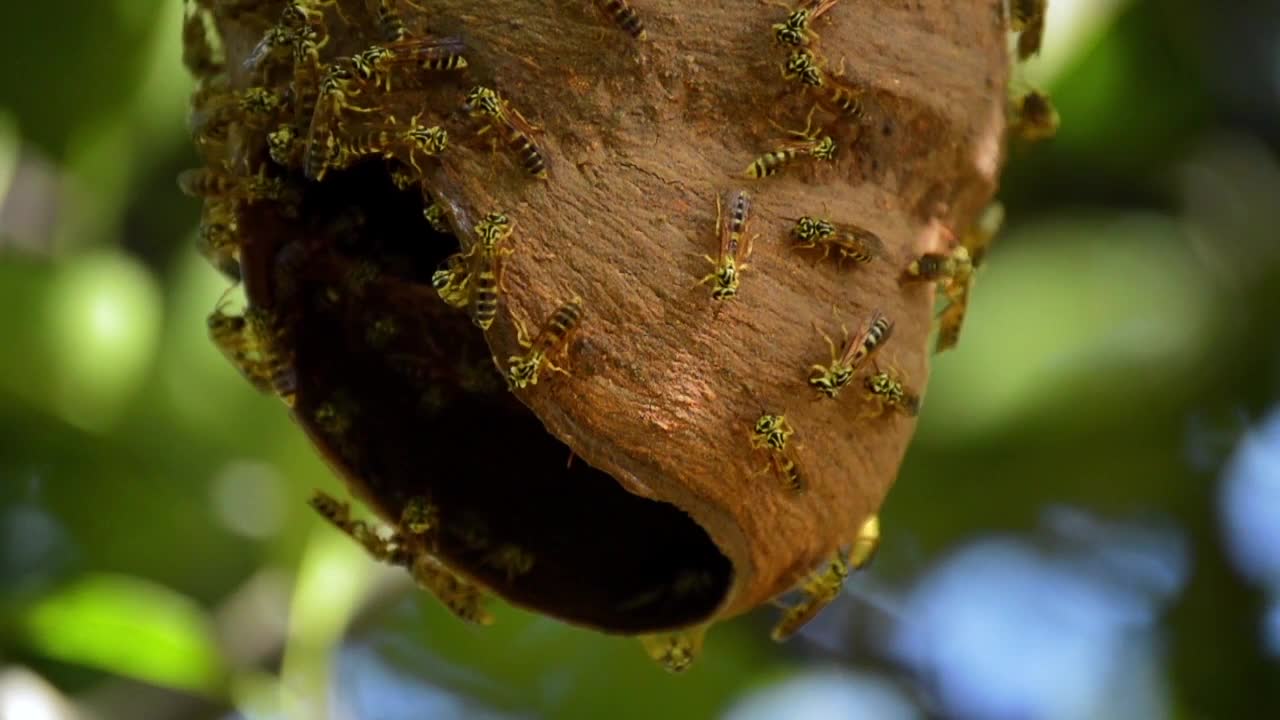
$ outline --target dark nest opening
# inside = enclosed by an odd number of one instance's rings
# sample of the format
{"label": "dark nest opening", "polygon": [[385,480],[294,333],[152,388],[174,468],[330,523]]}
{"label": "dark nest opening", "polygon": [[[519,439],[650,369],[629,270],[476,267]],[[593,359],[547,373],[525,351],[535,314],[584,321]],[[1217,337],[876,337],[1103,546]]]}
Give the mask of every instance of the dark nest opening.
{"label": "dark nest opening", "polygon": [[455,237],[434,232],[423,217],[423,198],[418,191],[401,192],[392,183],[385,165],[372,161],[306,186],[297,216],[284,217],[274,205],[258,205],[245,215],[247,243],[241,254],[250,306],[271,311],[292,351],[297,385],[296,418],[349,486],[385,519],[395,520],[409,499],[423,496],[440,509],[437,555],[454,570],[477,581],[515,604],[606,632],[641,633],[684,627],[708,619],[720,605],[732,581],[732,566],[703,529],[676,507],[626,493],[611,477],[574,457],[506,387],[481,333],[463,312],[446,306],[429,283],[433,270],[459,246]]}

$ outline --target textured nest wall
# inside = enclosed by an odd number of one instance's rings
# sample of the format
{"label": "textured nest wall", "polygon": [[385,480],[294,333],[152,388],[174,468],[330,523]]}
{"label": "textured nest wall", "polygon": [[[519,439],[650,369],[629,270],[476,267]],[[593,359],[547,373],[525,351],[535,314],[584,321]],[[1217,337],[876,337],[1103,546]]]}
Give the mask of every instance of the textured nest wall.
{"label": "textured nest wall", "polygon": [[[967,228],[992,197],[1003,158],[1008,25],[999,0],[821,3],[829,7],[811,24],[820,40],[810,47],[829,81],[856,89],[863,113],[855,119],[833,112],[829,100],[811,115],[818,134],[837,144],[833,163],[802,156],[760,180],[743,177],[756,158],[796,140],[821,94],[780,69],[792,49],[774,45],[771,27],[787,15],[783,7],[744,0],[688,4],[671,0],[633,0],[646,39],[636,39],[610,17],[609,1],[424,0],[391,4],[410,33],[392,43],[377,0],[305,3],[320,65],[310,66],[294,40],[254,70],[255,59],[297,3],[204,0],[193,14],[210,37],[222,38],[203,63],[191,22],[188,63],[203,80],[194,102],[193,132],[209,168],[183,186],[205,199],[204,251],[246,288],[244,319],[215,312],[214,338],[260,387],[276,392],[355,493],[397,530],[389,544],[431,556],[463,587],[481,586],[508,601],[600,630],[637,634],[676,629],[736,615],[793,588],[819,563],[856,539],[892,484],[915,425],[908,413],[872,414],[861,382],[871,363],[835,399],[810,386],[811,366],[832,362],[823,332],[841,346],[841,325],[856,336],[878,311],[895,324],[877,366],[895,366],[910,388],[923,394],[934,291],[927,283],[901,283],[913,259],[955,242],[947,228]],[[319,93],[322,77],[374,44],[458,42],[467,68],[443,72],[401,67],[390,90],[347,83],[346,109]],[[487,213],[502,212],[511,220],[496,255],[501,281],[496,318],[487,330],[475,327],[474,307],[456,308],[431,285],[442,260],[463,251],[474,282]],[[718,257],[717,200],[747,189],[753,201],[741,248],[755,237],[735,298],[712,299],[712,283],[700,284]],[[882,247],[868,263],[823,258],[821,249],[796,249],[791,230],[797,217],[824,216],[872,231]],[[507,358],[522,354],[518,325],[535,336],[561,304],[581,299],[581,318],[554,350],[537,383],[508,389]],[[544,178],[522,168],[519,143],[465,104],[475,85],[495,89],[547,167]],[[773,450],[753,446],[753,426],[763,413],[784,414],[794,432],[778,456],[796,464],[803,491],[784,484]],[[357,163],[307,173],[307,139],[376,143]],[[391,139],[412,123],[446,129],[449,144],[434,157]],[[405,506],[430,508],[430,521],[406,528]],[[255,86],[280,101],[258,109],[243,101]],[[271,134],[290,129],[295,142],[269,149]],[[445,211],[438,231],[422,215],[433,204]]]}

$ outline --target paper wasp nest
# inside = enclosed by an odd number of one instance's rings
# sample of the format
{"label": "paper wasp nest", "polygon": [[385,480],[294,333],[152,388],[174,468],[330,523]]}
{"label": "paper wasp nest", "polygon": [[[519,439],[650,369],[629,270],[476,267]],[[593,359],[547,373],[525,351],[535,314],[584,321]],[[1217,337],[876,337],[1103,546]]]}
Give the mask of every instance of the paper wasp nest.
{"label": "paper wasp nest", "polygon": [[[744,612],[789,589],[840,548],[849,546],[886,496],[915,426],[911,414],[871,401],[871,376],[890,370],[916,395],[924,392],[934,289],[902,277],[920,253],[944,250],[992,197],[1002,159],[1008,27],[998,0],[800,1],[801,23],[780,4],[747,1],[345,0],[273,1],[199,0],[189,11],[186,59],[202,83],[193,102],[192,130],[208,168],[183,174],[182,186],[205,200],[201,248],[224,272],[243,281],[248,301],[243,317],[219,310],[210,320],[215,340],[258,386],[277,394],[356,495],[398,531],[392,541],[373,539],[358,522],[345,524],[381,558],[411,567],[420,555],[419,579],[454,601],[474,587],[567,621],[609,632],[643,634],[699,625]],[[878,315],[893,325],[868,361],[854,353]],[[823,333],[854,367],[841,377]],[[818,393],[823,374],[836,397]]]}

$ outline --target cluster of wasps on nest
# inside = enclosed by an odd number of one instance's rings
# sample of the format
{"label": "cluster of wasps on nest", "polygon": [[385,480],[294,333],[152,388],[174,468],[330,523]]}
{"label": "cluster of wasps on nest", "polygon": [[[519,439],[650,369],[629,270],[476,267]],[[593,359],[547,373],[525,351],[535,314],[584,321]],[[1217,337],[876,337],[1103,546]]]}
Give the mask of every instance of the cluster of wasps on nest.
{"label": "cluster of wasps on nest", "polygon": [[[384,161],[397,188],[422,191],[425,220],[438,232],[458,235],[464,250],[447,257],[431,277],[432,288],[447,305],[467,312],[475,325],[487,332],[499,312],[504,268],[517,222],[499,209],[475,220],[440,181],[429,182],[433,166],[460,138],[486,140],[535,182],[549,180],[548,160],[536,141],[539,131],[495,87],[463,81],[469,73],[465,41],[411,31],[394,0],[286,0],[277,18],[259,17],[263,3],[244,0],[189,0],[183,30],[185,64],[199,82],[192,99],[191,133],[205,166],[179,175],[181,190],[205,201],[197,243],[200,252],[235,283],[240,280],[243,214],[257,204],[271,204],[284,218],[297,214],[304,182],[322,183],[328,174],[369,161]],[[769,29],[774,44],[782,50],[781,76],[815,101],[803,130],[781,130],[787,137],[746,165],[742,178],[761,181],[803,162],[834,162],[841,133],[813,126],[819,109],[856,142],[865,121],[861,87],[830,66],[818,50],[817,24],[839,0],[803,0]],[[381,561],[403,568],[461,620],[490,624],[483,589],[452,571],[436,556],[436,538],[443,522],[439,508],[424,497],[410,498],[393,528],[353,518],[347,504],[318,491],[311,502],[316,511]],[[829,364],[813,364],[805,380],[821,397],[834,400],[850,386],[861,392],[862,418],[918,414],[921,399],[898,369],[874,360],[892,336],[893,320],[876,310],[852,336],[845,327],[840,347],[820,330],[830,351]],[[253,385],[294,407],[297,390],[288,325],[260,307],[231,315],[220,301],[208,321],[211,339]],[[937,282],[948,302],[940,317],[937,352],[956,346],[974,274],[1003,216],[995,203],[950,251],[919,255],[902,271],[902,282]],[[787,608],[771,636],[784,641],[837,597],[847,575],[869,563],[879,540],[879,519],[872,514],[848,546],[835,552],[795,588],[801,598]],[[503,368],[509,389],[520,390],[536,384],[545,370],[568,373],[552,359],[568,352],[568,339],[584,320],[584,303],[576,295],[555,308],[532,337],[513,315],[523,353],[509,357]],[[699,284],[709,284],[715,302],[736,297],[754,238],[749,233],[752,198],[746,189],[716,195],[719,252]],[[842,265],[884,261],[884,245],[875,233],[856,224],[815,214],[794,218],[790,234],[796,249],[818,251]],[[789,441],[796,432],[782,412],[765,412],[749,425],[749,446],[768,455],[763,471],[775,474],[785,492],[802,493],[806,483]],[[428,83],[464,88],[451,111],[399,117],[382,112],[384,97]],[[267,28],[239,71],[250,78],[249,88],[232,88],[217,24],[254,18]],[[1053,136],[1058,118],[1046,94],[1034,91],[1009,99],[1010,130],[1029,141]],[[648,654],[670,671],[683,672],[699,654],[707,625],[640,638]],[[1011,0],[1010,14],[1021,60],[1039,51],[1046,0]],[[628,0],[591,0],[600,16],[640,42],[648,37],[641,15]],[[363,24],[379,41],[347,56],[334,57],[329,47],[332,23]],[[490,561],[513,578],[530,571],[536,558],[509,543],[495,549]],[[316,410],[316,425],[336,431],[344,414],[328,402]],[[359,4],[363,14],[353,18],[349,6]]]}
{"label": "cluster of wasps on nest", "polygon": [[[750,162],[741,175],[750,181],[768,178],[799,162],[834,162],[842,146],[837,137],[848,138],[847,146],[855,146],[867,121],[862,99],[865,89],[845,76],[843,58],[835,73],[819,50],[816,23],[837,6],[839,0],[806,0],[795,6],[784,5],[788,13],[771,27],[774,45],[782,51],[781,76],[815,101],[802,130],[781,129],[789,138]],[[921,398],[895,366],[880,367],[874,358],[891,338],[895,322],[876,309],[853,336],[844,325],[841,346],[820,330],[830,352],[829,364],[812,364],[806,383],[823,398],[833,399],[850,386],[860,390],[864,407],[858,419],[873,419],[892,413],[913,417],[919,413]],[[936,353],[955,348],[966,312],[974,275],[1003,221],[1004,207],[996,201],[944,252],[928,252],[912,259],[900,275],[902,283],[935,282],[947,300],[939,319]],[[874,514],[866,519],[849,545],[836,551],[793,589],[799,599],[787,607],[772,632],[773,640],[785,641],[837,597],[848,575],[869,563],[879,542],[880,521]],[[748,233],[752,198],[744,188],[716,198],[719,256],[705,256],[713,270],[698,282],[710,285],[714,301],[727,301],[737,296],[755,237]],[[833,258],[839,266],[884,261],[884,244],[876,233],[857,224],[814,214],[793,218],[790,233],[795,250],[821,250],[823,259]],[[749,446],[769,456],[763,472],[773,471],[785,492],[802,493],[805,488],[804,474],[791,450],[796,432],[783,412],[763,411],[749,427]],[[1034,90],[1011,97],[1007,108],[1011,135],[1027,141],[1050,139],[1056,132],[1059,118],[1046,93]],[[1022,62],[1039,52],[1048,0],[1010,0],[1010,26],[1017,35],[1017,57]],[[652,649],[683,659],[702,639],[696,633],[691,644],[671,636]],[[814,127],[814,115],[820,110],[832,118],[833,128]]]}

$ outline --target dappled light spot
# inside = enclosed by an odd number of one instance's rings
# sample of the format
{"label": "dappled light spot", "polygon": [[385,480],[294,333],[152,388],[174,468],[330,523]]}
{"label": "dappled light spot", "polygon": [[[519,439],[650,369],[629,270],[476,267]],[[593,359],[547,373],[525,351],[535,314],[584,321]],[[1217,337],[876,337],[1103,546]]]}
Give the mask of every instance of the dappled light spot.
{"label": "dappled light spot", "polygon": [[500,720],[504,718],[528,717],[522,714],[508,714],[486,706],[482,701],[446,687],[429,684],[418,674],[411,674],[390,665],[376,649],[362,644],[351,644],[342,648],[336,659],[332,695],[337,717],[364,718],[378,718],[382,720],[417,720],[422,717],[437,720]]}
{"label": "dappled light spot", "polygon": [[10,667],[0,671],[0,718],[7,720],[77,720],[81,716],[72,705],[58,690],[41,677],[24,668]]}
{"label": "dappled light spot", "polygon": [[1254,582],[1266,586],[1272,594],[1280,595],[1280,410],[1276,410],[1262,423],[1244,436],[1225,469],[1220,492],[1220,509],[1227,548],[1232,561],[1240,572]]}
{"label": "dappled light spot", "polygon": [[1160,717],[1169,711],[1159,671],[1159,640],[1154,629],[1163,595],[1148,588],[1134,587],[1122,573],[1095,572],[1076,561],[1037,551],[1020,540],[1002,538],[979,542],[957,551],[926,575],[906,598],[900,622],[892,634],[889,652],[915,671],[948,717],[1017,718],[1037,717]]}
{"label": "dappled light spot", "polygon": [[67,422],[92,432],[108,429],[141,386],[154,358],[161,328],[161,293],[155,280],[145,268],[120,253],[105,253],[78,257],[65,263],[57,272],[49,296],[49,340],[52,348],[54,401],[57,413]]}
{"label": "dappled light spot", "polygon": [[726,720],[773,720],[779,718],[794,720],[909,720],[926,716],[911,702],[905,692],[887,680],[870,674],[848,672],[832,669],[805,673],[749,694],[734,705],[725,715]]}
{"label": "dappled light spot", "polygon": [[1112,416],[1116,409],[1106,402],[1080,403],[1081,395],[1125,394],[1127,407],[1138,401],[1134,394],[1183,372],[1201,348],[1210,317],[1210,283],[1203,277],[1185,240],[1183,226],[1169,218],[1148,214],[1111,214],[1082,219],[1073,217],[1007,233],[993,248],[994,259],[979,277],[961,351],[939,361],[923,414],[922,435],[929,443],[957,444],[1007,428],[1032,413],[1052,414],[1056,420]]}
{"label": "dappled light spot", "polygon": [[258,540],[270,538],[279,532],[283,518],[287,492],[282,478],[274,466],[263,462],[247,460],[234,460],[224,465],[211,481],[210,490],[214,511],[221,524],[233,533]]}

